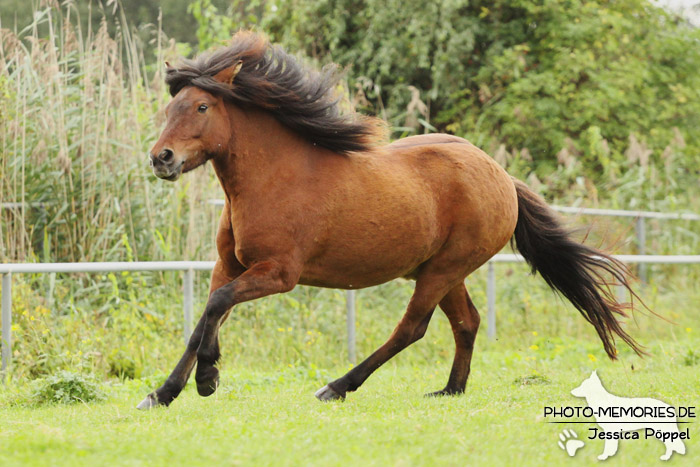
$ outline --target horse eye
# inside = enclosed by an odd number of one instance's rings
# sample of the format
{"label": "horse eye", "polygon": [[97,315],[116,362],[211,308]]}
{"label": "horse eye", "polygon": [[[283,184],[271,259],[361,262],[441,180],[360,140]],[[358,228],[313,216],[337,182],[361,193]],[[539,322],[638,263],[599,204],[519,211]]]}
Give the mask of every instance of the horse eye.
{"label": "horse eye", "polygon": [[205,113],[208,108],[209,107],[205,104],[201,104],[198,108],[198,112],[201,113]]}

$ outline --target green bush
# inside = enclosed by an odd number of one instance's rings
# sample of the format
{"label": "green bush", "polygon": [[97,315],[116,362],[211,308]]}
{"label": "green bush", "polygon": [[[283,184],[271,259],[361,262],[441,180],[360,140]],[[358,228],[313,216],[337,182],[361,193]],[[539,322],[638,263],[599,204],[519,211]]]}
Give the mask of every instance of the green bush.
{"label": "green bush", "polygon": [[109,369],[109,374],[123,380],[126,379],[137,379],[141,376],[142,370],[142,365],[133,355],[135,353],[130,354],[126,351],[121,350],[116,352],[108,359]]}
{"label": "green bush", "polygon": [[689,366],[693,366],[699,363],[700,363],[700,352],[697,352],[692,349],[688,349],[683,361],[684,365]]}
{"label": "green bush", "polygon": [[38,404],[46,404],[50,403],[69,404],[77,402],[83,402],[100,401],[104,400],[106,396],[95,381],[93,377],[67,371],[59,371],[59,372],[44,379],[37,380],[34,385],[34,391],[32,397],[32,401]]}
{"label": "green bush", "polygon": [[[687,145],[686,165],[698,176],[700,157],[700,72],[700,32],[646,0],[598,1],[520,0],[494,1],[443,0],[439,2],[419,2],[408,8],[399,0],[322,0],[315,2],[284,0],[275,3],[261,2],[238,2],[233,11],[241,11],[246,4],[249,13],[259,12],[254,22],[239,14],[237,26],[258,27],[289,48],[323,62],[334,61],[348,68],[349,87],[357,104],[390,120],[400,133],[439,130],[465,136],[478,145],[492,150],[502,143],[511,148],[527,149],[539,176],[553,171],[561,162],[556,155],[562,148],[573,147],[585,164],[585,174],[593,177],[606,170],[610,159],[624,160],[631,133],[652,151],[650,164],[661,165],[664,150],[679,134]],[[588,144],[597,134],[608,150]]]}
{"label": "green bush", "polygon": [[533,374],[531,375],[523,376],[516,378],[513,382],[514,385],[522,386],[531,385],[541,385],[550,384],[550,380],[546,376],[538,374]]}

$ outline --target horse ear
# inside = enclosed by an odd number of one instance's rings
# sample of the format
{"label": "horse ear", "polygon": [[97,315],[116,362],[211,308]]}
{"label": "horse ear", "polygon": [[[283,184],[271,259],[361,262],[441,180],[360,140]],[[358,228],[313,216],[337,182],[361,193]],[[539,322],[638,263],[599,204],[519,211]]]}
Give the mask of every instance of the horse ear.
{"label": "horse ear", "polygon": [[240,71],[244,63],[240,60],[239,61],[216,74],[213,78],[218,81],[232,86],[234,80],[236,76]]}
{"label": "horse ear", "polygon": [[164,62],[166,68],[171,68],[171,64],[167,61]]}

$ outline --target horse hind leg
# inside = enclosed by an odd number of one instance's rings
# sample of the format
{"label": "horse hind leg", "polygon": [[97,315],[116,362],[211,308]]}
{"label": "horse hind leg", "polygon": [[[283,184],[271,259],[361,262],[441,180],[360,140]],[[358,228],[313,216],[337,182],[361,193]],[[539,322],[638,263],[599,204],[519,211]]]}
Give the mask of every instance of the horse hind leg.
{"label": "horse hind leg", "polygon": [[456,347],[454,360],[447,384],[444,389],[426,395],[428,396],[452,395],[464,393],[469,374],[474,342],[480,322],[480,317],[470,298],[464,283],[461,283],[455,287],[440,301],[439,305],[449,320],[454,336]]}
{"label": "horse hind leg", "polygon": [[370,375],[383,364],[411,344],[422,338],[425,333],[437,303],[441,300],[450,288],[450,284],[445,282],[441,277],[421,274],[416,283],[416,288],[403,317],[387,341],[369,357],[340,378],[323,387],[316,393],[316,397],[321,401],[344,399],[347,392],[351,392],[359,388]]}

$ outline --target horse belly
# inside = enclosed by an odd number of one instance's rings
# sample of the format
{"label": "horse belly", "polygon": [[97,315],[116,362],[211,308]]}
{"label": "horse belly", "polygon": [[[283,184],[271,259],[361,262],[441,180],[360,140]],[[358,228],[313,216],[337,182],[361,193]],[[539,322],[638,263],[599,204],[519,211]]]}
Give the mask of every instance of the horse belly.
{"label": "horse belly", "polygon": [[438,250],[444,241],[445,235],[437,218],[437,209],[432,200],[419,196],[407,196],[393,203],[384,198],[382,206],[375,209],[346,209],[343,221],[332,227],[323,242],[319,241],[317,250],[305,264],[300,281],[301,284],[335,288],[356,289],[380,284],[399,277],[410,277],[415,270]]}
{"label": "horse belly", "polygon": [[414,278],[414,273],[423,261],[414,257],[408,258],[396,255],[387,255],[385,251],[378,251],[376,255],[366,255],[364,251],[353,252],[349,251],[348,257],[343,258],[326,255],[314,259],[306,264],[299,280],[299,284],[323,287],[345,289],[355,289],[368,287],[381,284],[400,277]]}

